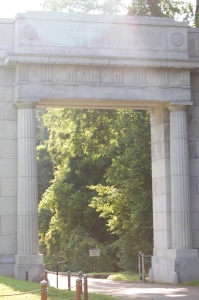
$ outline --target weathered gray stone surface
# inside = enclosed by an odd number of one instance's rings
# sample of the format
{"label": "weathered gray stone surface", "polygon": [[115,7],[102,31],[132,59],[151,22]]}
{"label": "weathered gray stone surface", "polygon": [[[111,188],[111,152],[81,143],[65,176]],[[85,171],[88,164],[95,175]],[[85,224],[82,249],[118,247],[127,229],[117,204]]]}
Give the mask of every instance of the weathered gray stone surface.
{"label": "weathered gray stone surface", "polygon": [[174,273],[177,272],[180,281],[199,279],[198,265],[199,233],[199,84],[199,29],[189,29],[186,23],[178,22],[165,18],[153,18],[87,15],[59,13],[30,12],[25,14],[19,14],[13,19],[0,19],[0,274],[25,279],[25,273],[28,269],[30,280],[38,280],[43,270],[43,257],[39,255],[38,244],[37,195],[37,173],[35,147],[35,107],[112,108],[128,108],[149,110],[151,117],[152,162],[154,229],[153,277],[155,282],[172,282]]}

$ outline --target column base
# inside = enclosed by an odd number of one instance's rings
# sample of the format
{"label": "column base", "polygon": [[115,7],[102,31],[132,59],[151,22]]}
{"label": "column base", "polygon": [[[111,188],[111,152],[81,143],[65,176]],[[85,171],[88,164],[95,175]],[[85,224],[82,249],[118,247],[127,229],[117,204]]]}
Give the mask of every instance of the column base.
{"label": "column base", "polygon": [[152,274],[153,282],[166,283],[176,283],[176,272],[177,274],[179,283],[199,280],[199,266],[198,249],[180,250],[164,249],[167,253],[167,257],[153,256],[152,259]]}
{"label": "column base", "polygon": [[45,270],[45,266],[43,263],[43,255],[15,255],[14,275],[14,278],[22,280],[26,280],[26,272],[28,272],[28,281],[35,282],[39,282],[43,279],[43,275]]}

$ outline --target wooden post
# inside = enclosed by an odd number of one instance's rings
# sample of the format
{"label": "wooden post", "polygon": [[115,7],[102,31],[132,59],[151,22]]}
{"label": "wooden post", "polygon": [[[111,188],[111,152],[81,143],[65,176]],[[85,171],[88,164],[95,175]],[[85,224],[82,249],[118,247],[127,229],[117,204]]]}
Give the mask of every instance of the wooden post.
{"label": "wooden post", "polygon": [[80,289],[82,295],[82,271],[79,271],[78,274],[79,274],[80,284]]}
{"label": "wooden post", "polygon": [[144,255],[145,257],[144,253],[141,254],[142,262],[142,282],[145,282],[145,268]]}
{"label": "wooden post", "polygon": [[26,271],[26,281],[28,281],[28,271]]}
{"label": "wooden post", "polygon": [[80,279],[76,279],[76,300],[81,300],[81,286]]}
{"label": "wooden post", "polygon": [[45,270],[44,275],[44,279],[48,284],[48,270]]}
{"label": "wooden post", "polygon": [[138,262],[139,276],[140,280],[142,280],[141,269],[141,254],[143,253],[139,252],[138,257]]}
{"label": "wooden post", "polygon": [[56,278],[56,288],[58,288],[58,268],[59,264],[57,264]]}
{"label": "wooden post", "polygon": [[88,300],[88,275],[85,274],[83,277],[84,277],[84,300]]}
{"label": "wooden post", "polygon": [[70,292],[71,288],[71,273],[72,272],[68,271],[68,289]]}
{"label": "wooden post", "polygon": [[80,278],[80,292],[82,295],[82,278]]}
{"label": "wooden post", "polygon": [[47,300],[47,282],[44,280],[40,282],[41,290],[41,300]]}

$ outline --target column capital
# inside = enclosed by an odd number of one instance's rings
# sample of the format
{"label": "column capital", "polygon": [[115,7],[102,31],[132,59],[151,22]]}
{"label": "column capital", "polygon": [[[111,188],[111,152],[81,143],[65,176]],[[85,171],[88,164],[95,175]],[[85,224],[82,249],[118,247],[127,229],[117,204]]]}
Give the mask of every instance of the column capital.
{"label": "column capital", "polygon": [[29,108],[33,108],[34,109],[40,101],[39,99],[28,99],[24,100],[22,99],[18,99],[18,100],[14,102],[15,106],[19,109]]}
{"label": "column capital", "polygon": [[36,103],[34,102],[19,102],[15,103],[15,104],[18,109],[23,109],[28,108],[35,109],[36,105]]}
{"label": "column capital", "polygon": [[167,107],[170,112],[177,111],[185,111],[186,110],[188,106],[186,105],[171,105],[167,106]]}
{"label": "column capital", "polygon": [[176,103],[172,102],[167,106],[167,108],[170,112],[175,111],[184,111],[189,107],[187,106],[191,106],[194,104],[191,102],[180,102]]}

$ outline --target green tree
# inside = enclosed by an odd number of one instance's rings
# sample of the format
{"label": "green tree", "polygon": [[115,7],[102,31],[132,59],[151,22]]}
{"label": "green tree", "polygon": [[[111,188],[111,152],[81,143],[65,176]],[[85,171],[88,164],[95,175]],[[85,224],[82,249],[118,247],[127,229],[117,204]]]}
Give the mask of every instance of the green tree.
{"label": "green tree", "polygon": [[117,139],[117,150],[113,158],[111,166],[107,170],[105,175],[106,179],[106,186],[100,185],[90,187],[98,192],[98,196],[94,197],[91,206],[96,208],[97,211],[101,212],[100,216],[106,219],[109,228],[111,232],[116,233],[119,238],[116,243],[119,249],[120,265],[125,269],[132,269],[132,266],[136,267],[137,263],[137,253],[140,251],[147,253],[151,253],[152,249],[152,210],[151,171],[150,140],[150,126],[149,115],[145,112],[126,111],[122,110],[118,112],[117,126],[118,128],[116,139]]}
{"label": "green tree", "polygon": [[179,19],[182,15],[185,21],[193,21],[194,15],[195,15],[194,8],[191,2],[187,2],[179,0],[133,0],[131,6],[129,6],[129,15],[139,16],[154,17],[175,17],[175,19]]}
{"label": "green tree", "polygon": [[[108,125],[108,118],[109,110],[105,115],[102,111],[70,110],[59,109],[61,110],[49,110],[48,114],[44,116],[45,123],[49,129],[49,133],[48,150],[52,158],[55,167],[54,180],[44,195],[39,207],[40,229],[40,239],[41,251],[45,254],[47,263],[53,259],[62,259],[66,257],[70,257],[70,261],[74,262],[73,254],[82,252],[82,255],[88,256],[88,250],[85,246],[87,236],[91,242],[86,244],[94,247],[98,245],[104,254],[104,259],[110,257],[105,255],[106,251],[106,245],[115,240],[114,236],[107,232],[105,219],[99,218],[99,213],[93,208],[89,206],[90,201],[95,193],[87,188],[88,185],[95,184],[102,181],[104,172],[111,161],[103,151],[99,155],[104,138],[106,139],[106,132]],[[74,244],[71,244],[71,236],[76,237],[76,249],[74,252]],[[84,232],[85,239],[85,243],[81,241],[79,232]],[[86,270],[92,267],[91,260],[87,260],[91,265],[85,266]],[[95,127],[95,139],[90,133]],[[103,140],[98,143],[93,142],[98,137]],[[99,257],[99,267],[103,265]],[[97,154],[94,152],[99,148]],[[107,266],[111,267],[111,262]]]}
{"label": "green tree", "polygon": [[[77,252],[88,253],[82,243],[78,232],[85,232],[85,240],[87,235],[93,247],[97,244],[107,256],[111,255],[111,259],[115,266],[115,255],[116,251],[120,253],[120,266],[126,269],[135,267],[137,260],[136,253],[142,250],[150,251],[152,246],[151,179],[150,156],[150,140],[149,119],[147,113],[120,110],[116,111],[110,110],[50,110],[43,118],[50,131],[48,149],[56,169],[53,183],[44,195],[39,207],[41,244],[42,251],[49,260],[53,258],[62,259],[70,255],[70,260],[75,261],[72,253],[76,253],[71,245],[71,236],[75,235]],[[107,266],[111,267],[110,262]],[[88,269],[92,267],[87,265]]]}

